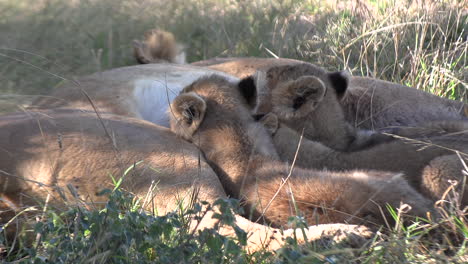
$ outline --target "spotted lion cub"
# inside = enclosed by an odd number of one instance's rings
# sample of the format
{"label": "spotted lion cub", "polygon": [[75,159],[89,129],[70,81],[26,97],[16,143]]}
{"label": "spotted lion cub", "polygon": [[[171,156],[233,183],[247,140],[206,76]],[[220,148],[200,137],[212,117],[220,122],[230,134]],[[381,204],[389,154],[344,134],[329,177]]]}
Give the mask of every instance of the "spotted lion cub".
{"label": "spotted lion cub", "polygon": [[213,76],[200,79],[182,90],[181,94],[175,98],[169,110],[171,114],[171,130],[180,136],[192,142],[201,149],[209,163],[219,177],[228,195],[242,200],[252,219],[263,218],[266,222],[274,226],[285,226],[290,216],[301,215],[311,223],[360,223],[367,221],[380,225],[385,222],[382,208],[388,204],[398,208],[402,202],[412,205],[410,214],[422,216],[431,209],[431,203],[416,191],[402,178],[400,173],[390,173],[379,171],[355,171],[333,172],[322,170],[291,168],[279,160],[266,131],[251,115],[246,101],[238,85],[218,76]]}

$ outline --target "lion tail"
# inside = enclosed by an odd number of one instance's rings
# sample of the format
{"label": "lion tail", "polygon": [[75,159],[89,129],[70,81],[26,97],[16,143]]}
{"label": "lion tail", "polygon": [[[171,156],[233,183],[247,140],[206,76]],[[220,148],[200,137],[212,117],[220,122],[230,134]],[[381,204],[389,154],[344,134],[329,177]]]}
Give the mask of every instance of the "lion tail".
{"label": "lion tail", "polygon": [[134,40],[133,43],[134,56],[138,63],[142,64],[157,63],[166,62],[182,64],[186,63],[186,58],[185,53],[183,50],[183,46],[177,43],[173,34],[169,32],[157,29],[153,29],[145,33],[142,41],[138,40]]}

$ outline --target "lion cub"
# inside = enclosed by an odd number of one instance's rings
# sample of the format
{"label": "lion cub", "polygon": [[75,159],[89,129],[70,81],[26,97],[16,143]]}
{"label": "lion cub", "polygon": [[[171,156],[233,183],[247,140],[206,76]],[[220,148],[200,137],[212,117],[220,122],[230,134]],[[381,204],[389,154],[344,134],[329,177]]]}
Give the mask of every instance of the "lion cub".
{"label": "lion cub", "polygon": [[[299,166],[310,168],[325,168],[341,170],[360,169],[368,169],[403,172],[407,180],[416,188],[438,199],[445,190],[449,179],[463,180],[462,165],[457,156],[453,155],[455,150],[466,153],[468,149],[468,138],[459,135],[468,132],[468,122],[456,121],[434,123],[426,127],[401,129],[400,133],[405,136],[417,136],[413,139],[384,142],[359,151],[347,152],[339,151],[349,145],[349,126],[346,121],[339,103],[340,96],[346,89],[345,85],[341,86],[339,90],[333,85],[314,76],[303,76],[295,80],[279,83],[271,92],[272,111],[278,116],[279,121],[283,122],[293,130],[299,133],[303,133],[305,138],[301,144],[298,157],[296,161]],[[297,149],[297,143],[300,136],[286,127],[280,126],[273,139],[278,152],[282,159],[292,161]],[[451,167],[443,166],[435,166],[434,159],[448,155],[454,160]],[[337,143],[342,143],[341,147],[330,147],[330,138]],[[268,121],[271,129],[274,133],[276,129],[271,127],[271,116]],[[429,133],[418,135],[425,131]],[[434,169],[440,172],[434,174]],[[430,171],[427,166],[433,167]],[[446,132],[459,132],[451,134]],[[468,198],[463,202],[466,204]]]}
{"label": "lion cub", "polygon": [[[354,151],[364,149],[385,142],[391,141],[395,138],[369,130],[364,130],[355,128],[345,121],[345,115],[340,104],[340,99],[343,98],[347,88],[347,76],[340,72],[325,75],[320,78],[312,76],[302,76],[295,80],[289,80],[278,83],[271,91],[271,98],[272,112],[277,113],[281,121],[290,127],[297,131],[304,131],[304,136],[309,139],[319,141],[330,148],[342,151]],[[334,87],[331,89],[326,89],[326,87]]]}
{"label": "lion cub", "polygon": [[315,76],[328,85],[332,85],[341,98],[339,102],[344,111],[345,118],[352,126],[367,129],[378,130],[398,126],[411,126],[426,122],[442,120],[468,120],[468,105],[462,102],[442,98],[426,92],[401,85],[377,79],[347,75],[341,72],[329,72],[315,65],[308,63],[298,63],[286,65],[273,65],[267,68],[260,69],[253,75],[242,80],[247,89],[253,90],[252,95],[256,101],[254,112],[258,114],[265,114],[271,110],[271,91],[281,82],[296,80],[303,76]]}
{"label": "lion cub", "polygon": [[411,205],[412,209],[410,214],[422,216],[431,209],[430,202],[408,185],[399,173],[390,173],[378,171],[361,171],[331,172],[324,170],[309,170],[297,168],[292,169],[278,159],[266,130],[255,121],[250,113],[247,102],[238,86],[219,76],[213,76],[200,79],[182,90],[181,94],[174,99],[169,110],[171,114],[171,130],[180,136],[192,142],[200,148],[209,163],[219,177],[228,195],[243,200],[251,217],[262,218],[275,227],[286,225],[290,216],[298,214],[302,215],[311,223],[332,223],[336,222],[359,223],[366,220],[376,224],[384,224],[384,217],[379,208],[389,204],[397,208],[403,202]]}

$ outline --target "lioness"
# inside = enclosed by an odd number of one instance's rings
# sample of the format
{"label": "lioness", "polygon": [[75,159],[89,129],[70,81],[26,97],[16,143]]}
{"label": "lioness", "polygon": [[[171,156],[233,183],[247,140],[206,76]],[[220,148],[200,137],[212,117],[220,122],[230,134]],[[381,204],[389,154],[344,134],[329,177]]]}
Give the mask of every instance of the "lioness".
{"label": "lioness", "polygon": [[377,171],[353,171],[338,173],[317,170],[291,169],[272,154],[271,141],[264,140],[269,137],[263,127],[259,127],[250,115],[248,104],[237,84],[231,82],[220,76],[203,77],[184,89],[179,96],[175,98],[170,107],[171,119],[171,130],[180,136],[192,142],[202,150],[207,160],[220,179],[228,195],[244,200],[247,207],[255,218],[263,218],[274,226],[285,225],[290,215],[301,214],[311,223],[334,223],[338,222],[359,223],[365,220],[378,224],[385,224],[379,207],[388,203],[397,208],[401,202],[409,203],[412,207],[412,214],[423,215],[430,210],[430,202],[412,188],[396,173],[389,173]]}
{"label": "lioness", "polygon": [[[163,63],[161,64],[152,64],[123,67],[97,73],[72,81],[68,81],[54,89],[51,94],[37,98],[32,104],[32,109],[71,108],[94,111],[95,107],[99,112],[110,113],[143,119],[165,127],[169,127],[169,119],[166,112],[168,105],[179,92],[184,87],[200,77],[214,73],[223,74],[223,73],[208,69],[186,65],[170,64]],[[226,78],[238,79],[226,75]]]}
{"label": "lioness", "polygon": [[[329,76],[325,81],[314,76],[303,76],[295,80],[278,83],[271,93],[272,112],[278,115],[279,120],[297,132],[302,133],[306,139],[302,141],[296,161],[299,166],[311,168],[325,168],[338,170],[361,169],[372,169],[399,172],[403,172],[412,186],[426,193],[432,190],[429,196],[439,198],[448,186],[448,179],[463,182],[462,164],[454,153],[455,149],[468,154],[468,140],[465,136],[468,131],[468,122],[456,121],[441,123],[439,128],[444,128],[444,123],[451,132],[457,132],[455,135],[440,133],[439,129],[434,129],[439,133],[421,135],[417,135],[423,128],[405,131],[406,134],[417,133],[413,141],[395,140],[374,145],[360,151],[344,152],[338,150],[346,148],[354,137],[350,137],[349,128],[342,112],[339,102],[342,93],[346,92],[346,86],[337,86],[333,79],[340,76]],[[287,128],[281,126],[274,136],[274,143],[282,159],[291,161],[295,158],[297,144],[291,144],[292,138],[297,143],[299,136]],[[451,155],[454,167],[443,166],[436,168],[432,162],[436,158],[447,155]],[[423,174],[432,172],[426,170],[430,163],[433,167],[432,171],[436,170],[440,171],[433,175],[435,182],[431,182],[430,177]],[[463,203],[468,203],[468,187],[465,196]],[[331,141],[341,147],[330,147],[329,141]],[[440,177],[445,174],[445,179]],[[429,132],[433,131],[428,127]]]}
{"label": "lioness", "polygon": [[[96,195],[104,188],[114,188],[110,175],[117,179],[124,177],[120,188],[131,192],[141,199],[145,208],[160,214],[164,214],[177,208],[178,201],[189,205],[195,192],[199,199],[211,202],[226,196],[218,178],[206,162],[196,147],[179,138],[165,128],[154,125],[148,122],[114,115],[104,114],[99,118],[93,113],[78,110],[60,109],[61,110],[18,113],[0,117],[0,150],[2,154],[0,160],[0,196],[1,222],[5,223],[13,215],[25,207],[43,205],[48,195],[47,206],[61,208],[78,204],[98,209],[106,201],[107,197]],[[299,242],[305,239],[299,231],[289,229],[282,233],[277,230],[251,222],[240,216],[235,216],[238,226],[248,232],[248,246],[251,251],[263,248],[274,249],[282,245],[286,236],[297,234]],[[333,237],[336,232],[342,232],[339,238],[344,238],[351,233],[362,236],[370,236],[369,230],[362,226],[340,225],[324,225],[305,229],[305,234],[309,240],[319,239],[322,235]],[[210,211],[197,226],[195,219],[193,227],[202,228],[213,227],[216,222]],[[234,236],[236,231],[229,227],[222,227],[221,234]]]}

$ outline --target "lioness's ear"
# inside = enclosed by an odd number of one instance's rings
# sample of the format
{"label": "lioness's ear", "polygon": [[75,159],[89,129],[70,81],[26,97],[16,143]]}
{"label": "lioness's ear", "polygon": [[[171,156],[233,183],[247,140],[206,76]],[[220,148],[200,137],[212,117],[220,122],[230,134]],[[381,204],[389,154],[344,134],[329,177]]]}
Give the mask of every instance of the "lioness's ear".
{"label": "lioness's ear", "polygon": [[241,94],[248,104],[249,106],[254,107],[256,103],[257,91],[255,83],[253,76],[248,76],[240,81],[238,84],[238,88]]}
{"label": "lioness's ear", "polygon": [[206,103],[201,97],[194,93],[186,93],[178,96],[174,99],[169,110],[170,118],[170,122],[171,130],[176,134],[188,140],[192,138],[193,135],[200,125],[203,120],[206,110]]}
{"label": "lioness's ear", "polygon": [[344,96],[348,86],[349,80],[349,74],[345,71],[341,71],[337,72],[333,72],[328,74],[328,77],[330,81],[332,86],[336,92],[338,99],[340,99]]}

